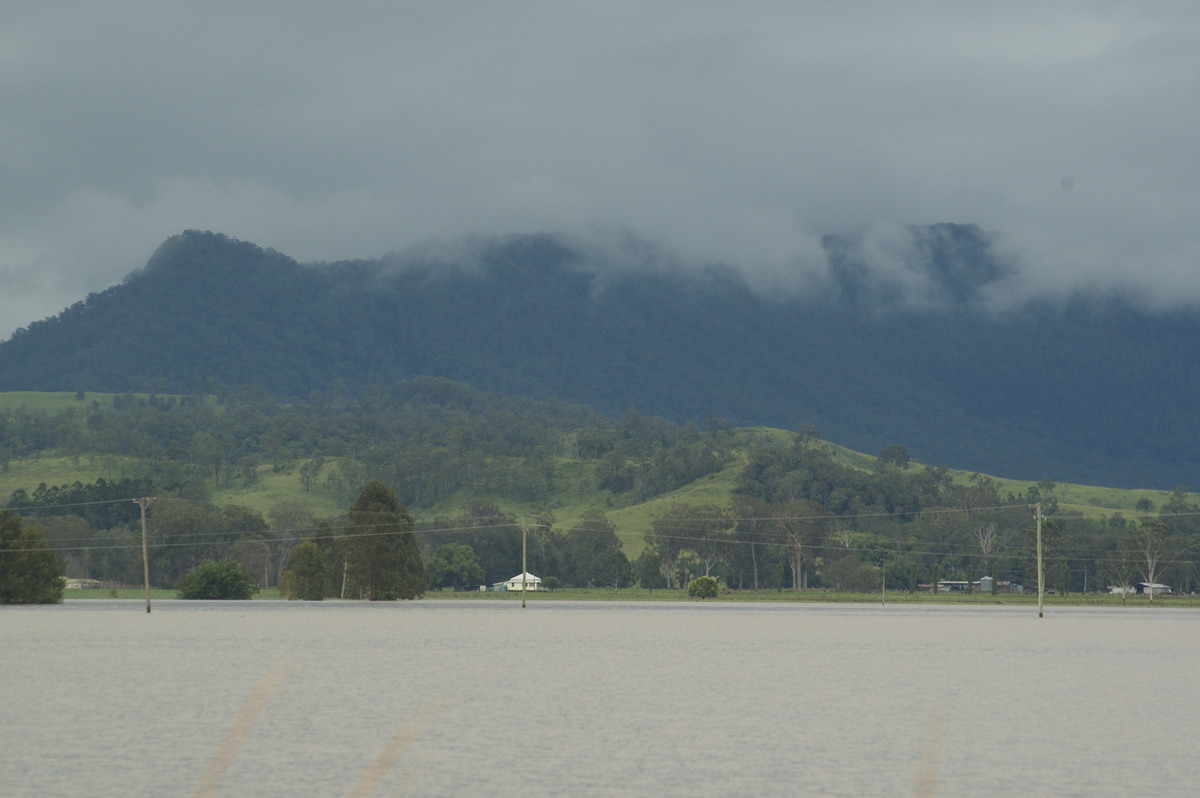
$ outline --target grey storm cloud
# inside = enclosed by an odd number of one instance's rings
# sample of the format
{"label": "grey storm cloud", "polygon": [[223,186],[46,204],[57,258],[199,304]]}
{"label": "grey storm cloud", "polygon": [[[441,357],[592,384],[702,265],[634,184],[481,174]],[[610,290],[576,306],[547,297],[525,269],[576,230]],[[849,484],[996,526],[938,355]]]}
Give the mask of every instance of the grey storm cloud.
{"label": "grey storm cloud", "polygon": [[[997,245],[1018,267],[1004,290],[1018,298],[1048,291],[1118,289],[1160,304],[1200,301],[1200,161],[1194,154],[1200,111],[1200,7],[1193,3],[1097,2],[532,2],[19,2],[0,9],[0,336],[122,279],[167,236],[188,228],[216,230],[308,261],[368,257],[462,236],[547,231],[592,241],[595,252],[620,250],[602,231],[633,231],[682,262],[729,262],[761,283],[799,289],[824,272],[820,235],[864,232],[865,253],[899,251],[905,225],[967,221],[997,234]],[[884,276],[895,272],[894,257],[872,263]]]}

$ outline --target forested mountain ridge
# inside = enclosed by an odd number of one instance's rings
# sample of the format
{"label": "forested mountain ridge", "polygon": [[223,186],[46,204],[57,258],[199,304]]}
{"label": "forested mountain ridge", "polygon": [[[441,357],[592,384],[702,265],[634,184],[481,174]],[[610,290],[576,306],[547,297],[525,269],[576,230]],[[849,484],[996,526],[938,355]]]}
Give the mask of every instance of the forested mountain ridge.
{"label": "forested mountain ridge", "polygon": [[0,343],[0,390],[58,390],[215,392],[223,386],[257,385],[276,396],[304,396],[342,383],[354,391],[428,374],[512,394],[585,403],[615,418],[631,408],[677,421],[720,416],[738,425],[817,426],[823,438],[871,453],[899,440],[920,460],[1011,477],[1165,489],[1200,482],[1200,419],[1191,406],[1200,386],[1200,313],[1188,310],[1154,314],[1114,296],[1028,303],[1005,311],[986,311],[979,298],[1006,273],[981,232],[970,226],[940,225],[915,230],[926,257],[910,267],[932,301],[927,307],[901,303],[897,288],[864,269],[851,239],[826,238],[832,278],[822,291],[763,297],[729,269],[600,267],[566,243],[548,234],[477,240],[467,257],[394,258],[312,265],[217,234],[190,231],[167,240],[141,271]]}

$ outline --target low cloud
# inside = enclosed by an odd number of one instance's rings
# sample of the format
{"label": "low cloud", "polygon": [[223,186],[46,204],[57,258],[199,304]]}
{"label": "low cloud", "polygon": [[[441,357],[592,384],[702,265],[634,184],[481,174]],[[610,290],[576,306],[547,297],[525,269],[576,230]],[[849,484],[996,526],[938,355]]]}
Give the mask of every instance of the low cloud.
{"label": "low cloud", "polygon": [[[585,244],[591,258],[613,260],[623,251],[643,266],[723,263],[740,269],[763,291],[803,291],[829,277],[821,236],[857,234],[871,272],[915,301],[936,295],[906,263],[915,251],[905,232],[910,225],[967,222],[995,234],[996,248],[1016,270],[990,288],[997,303],[1068,291],[1120,290],[1158,307],[1200,302],[1200,175],[1192,141],[1200,116],[1200,11],[1189,4],[1013,2],[994,7],[937,0],[925,3],[585,3],[289,4],[288,13],[257,4],[222,7],[196,1],[164,4],[99,0],[86,4],[13,3],[0,10],[0,186],[0,337],[110,284],[142,265],[160,241],[183,229],[213,229],[308,261],[366,257],[466,236],[553,231]],[[621,244],[626,230],[650,246]]]}

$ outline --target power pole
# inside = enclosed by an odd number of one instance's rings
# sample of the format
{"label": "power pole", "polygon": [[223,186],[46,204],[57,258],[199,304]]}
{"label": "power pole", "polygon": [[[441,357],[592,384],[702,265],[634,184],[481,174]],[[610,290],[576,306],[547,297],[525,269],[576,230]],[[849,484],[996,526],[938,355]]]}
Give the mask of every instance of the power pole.
{"label": "power pole", "polygon": [[1038,594],[1038,612],[1039,618],[1044,617],[1044,569],[1042,535],[1042,512],[1041,503],[1035,504],[1036,522],[1036,548],[1037,570]]}
{"label": "power pole", "polygon": [[522,541],[522,608],[526,608],[527,570],[527,529],[524,517],[523,516],[521,521]]}
{"label": "power pole", "polygon": [[133,500],[140,508],[140,519],[142,544],[145,595],[146,603],[146,612],[151,613],[150,583],[148,557],[147,526],[146,512],[148,505],[154,498],[142,498]]}

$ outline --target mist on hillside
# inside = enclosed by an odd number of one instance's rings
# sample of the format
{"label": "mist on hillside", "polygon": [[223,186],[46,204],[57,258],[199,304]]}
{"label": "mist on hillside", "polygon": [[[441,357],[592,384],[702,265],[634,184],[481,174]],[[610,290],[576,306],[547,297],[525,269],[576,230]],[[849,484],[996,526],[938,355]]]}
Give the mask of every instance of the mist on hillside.
{"label": "mist on hillside", "polygon": [[907,231],[942,223],[971,224],[986,232],[1003,272],[975,281],[981,303],[995,308],[1082,292],[1117,292],[1149,308],[1176,308],[1200,301],[1200,203],[1194,146],[1200,52],[1200,9],[1188,4],[1016,2],[993,6],[937,0],[916,6],[813,3],[563,4],[534,2],[484,6],[351,3],[351,11],[302,0],[282,16],[270,6],[96,2],[78,5],[19,4],[0,10],[4,155],[0,162],[0,337],[117,282],[141,265],[161,240],[184,229],[209,229],[278,249],[301,262],[365,259],[470,237],[547,233],[568,238],[592,260],[636,268],[734,269],[765,294],[820,291],[838,268],[827,259],[826,236],[854,240],[857,277],[881,303],[931,307],[950,299],[920,266],[924,244]]}

